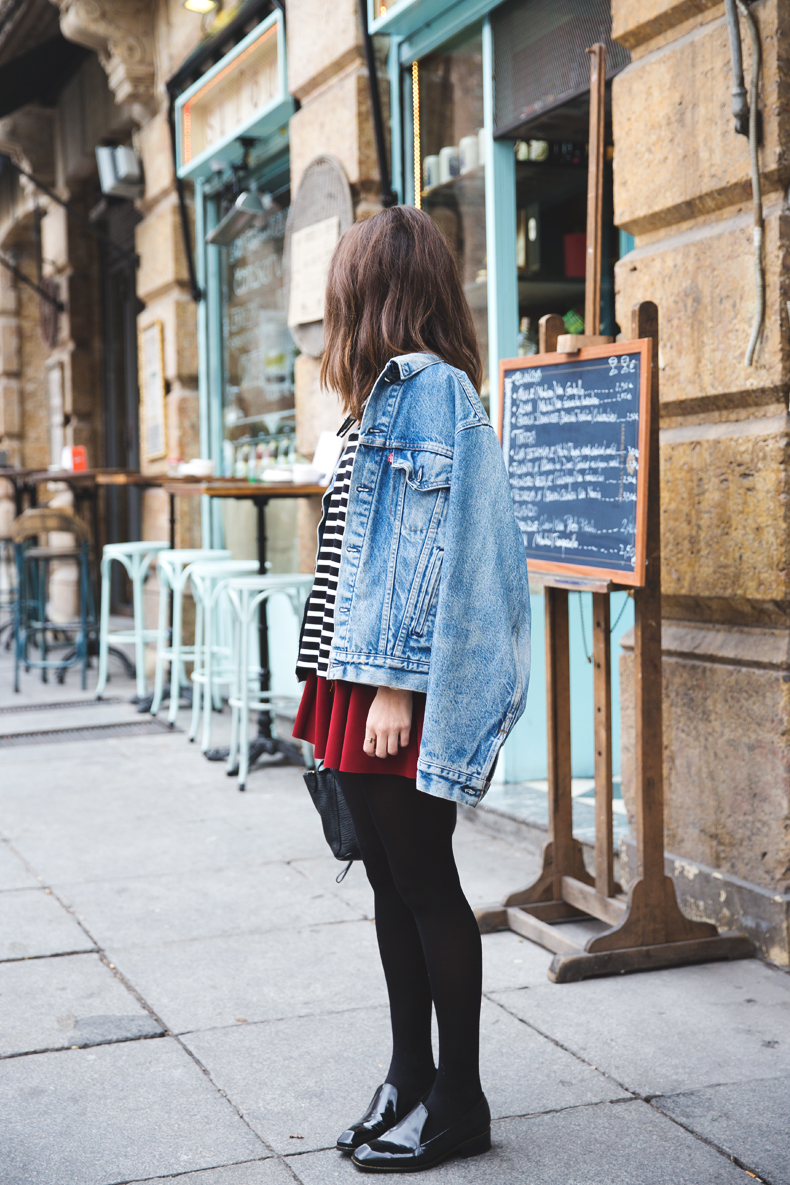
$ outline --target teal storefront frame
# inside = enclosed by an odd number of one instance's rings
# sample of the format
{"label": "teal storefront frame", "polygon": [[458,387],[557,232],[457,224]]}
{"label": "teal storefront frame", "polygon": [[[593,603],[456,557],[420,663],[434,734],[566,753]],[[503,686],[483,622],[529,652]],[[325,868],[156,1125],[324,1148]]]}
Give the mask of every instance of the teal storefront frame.
{"label": "teal storefront frame", "polygon": [[[486,228],[490,415],[496,425],[499,415],[499,361],[517,355],[518,301],[516,254],[516,165],[513,141],[494,138],[494,50],[491,14],[502,0],[466,0],[450,5],[441,0],[400,0],[383,15],[376,16],[370,0],[370,31],[390,34],[389,66],[393,187],[404,204],[415,204],[410,70],[414,62],[478,26],[482,35],[485,160],[485,212]],[[497,779],[507,782],[542,780],[547,776],[544,620],[543,594],[532,594],[533,640],[532,680],[527,709],[504,748]],[[592,642],[592,607],[590,594],[570,595],[572,771],[575,778],[591,778],[594,772],[593,670],[590,659]],[[612,595],[612,663],[613,760],[615,779],[620,779],[620,717],[619,672],[620,639],[633,623],[633,603],[624,591]],[[620,256],[633,248],[632,239],[620,233]]]}

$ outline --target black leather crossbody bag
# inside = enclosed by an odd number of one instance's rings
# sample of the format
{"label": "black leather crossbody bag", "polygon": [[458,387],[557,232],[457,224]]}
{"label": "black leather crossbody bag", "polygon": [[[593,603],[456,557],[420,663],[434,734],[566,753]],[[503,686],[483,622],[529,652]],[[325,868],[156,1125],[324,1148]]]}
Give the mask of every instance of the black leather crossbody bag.
{"label": "black leather crossbody bag", "polygon": [[348,862],[336,879],[339,884],[345,876],[353,861],[361,858],[359,847],[351,814],[332,770],[321,765],[312,770],[306,770],[303,776],[312,800],[320,816],[325,837],[333,854],[338,860]]}

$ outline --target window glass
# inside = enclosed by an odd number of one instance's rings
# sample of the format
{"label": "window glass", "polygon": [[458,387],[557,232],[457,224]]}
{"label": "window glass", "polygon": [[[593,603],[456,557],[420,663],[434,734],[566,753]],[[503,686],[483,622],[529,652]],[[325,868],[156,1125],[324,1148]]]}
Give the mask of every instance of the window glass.
{"label": "window glass", "polygon": [[223,475],[256,478],[273,465],[293,458],[295,434],[294,389],[294,359],[298,352],[287,326],[283,292],[283,247],[289,197],[287,190],[276,195],[276,209],[245,229],[228,247],[221,248],[222,342],[223,355],[222,468]]}
{"label": "window glass", "polygon": [[[567,332],[573,333],[590,332],[584,326],[588,154],[586,142],[534,140],[516,141],[514,148],[516,158],[517,223],[516,258],[518,272],[519,324],[519,354],[538,352],[538,319],[549,312],[563,316]],[[613,225],[612,174],[611,162],[607,160],[604,171],[601,300],[601,334],[615,334],[614,313],[613,268],[619,254],[619,242]]]}
{"label": "window glass", "polygon": [[[479,30],[415,62],[412,69],[413,135],[415,202],[433,217],[455,254],[474,322],[486,376],[488,371],[488,327],[483,118],[482,38]],[[484,404],[488,407],[489,391],[486,377],[482,394]]]}

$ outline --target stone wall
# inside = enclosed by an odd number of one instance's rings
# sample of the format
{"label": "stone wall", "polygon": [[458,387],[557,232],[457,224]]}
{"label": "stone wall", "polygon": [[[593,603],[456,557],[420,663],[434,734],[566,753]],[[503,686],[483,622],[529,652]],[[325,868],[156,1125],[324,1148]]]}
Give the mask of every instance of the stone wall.
{"label": "stone wall", "polygon": [[[781,894],[790,887],[790,562],[788,539],[788,321],[785,303],[790,295],[790,218],[786,197],[790,168],[788,154],[790,14],[781,0],[759,0],[750,6],[760,26],[763,54],[760,155],[765,221],[766,319],[753,367],[743,363],[755,305],[749,146],[733,129],[728,38],[723,4],[612,0],[613,35],[631,50],[633,63],[614,80],[615,223],[635,236],[635,249],[616,266],[617,321],[627,327],[632,304],[654,299],[660,313],[661,461],[664,648],[666,846],[672,853]],[[632,720],[624,713],[623,789],[632,801]],[[752,69],[750,40],[744,21],[740,22],[747,87]],[[631,650],[621,659],[624,706],[631,686]]]}
{"label": "stone wall", "polygon": [[[291,0],[288,6],[288,48],[289,88],[301,106],[290,122],[291,178],[293,193],[311,158],[324,153],[335,155],[345,169],[352,191],[357,219],[367,217],[380,209],[380,180],[372,129],[368,78],[356,0],[340,0],[332,6],[331,36],[317,35],[326,19],[326,7],[318,0]],[[335,430],[342,417],[337,399],[319,388],[320,360],[299,356],[295,373],[296,395],[297,449],[306,456],[312,456],[321,430]],[[312,571],[315,562],[316,530],[320,514],[320,501],[299,502],[300,571]],[[379,89],[385,104],[389,91],[382,59]]]}

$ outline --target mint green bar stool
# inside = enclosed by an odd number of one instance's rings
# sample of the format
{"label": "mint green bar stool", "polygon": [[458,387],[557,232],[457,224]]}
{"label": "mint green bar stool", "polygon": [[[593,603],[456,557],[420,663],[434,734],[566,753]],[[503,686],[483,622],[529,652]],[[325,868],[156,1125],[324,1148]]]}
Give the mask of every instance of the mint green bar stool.
{"label": "mint green bar stool", "polygon": [[192,712],[189,740],[193,742],[196,738],[199,726],[201,706],[203,711],[202,752],[210,748],[213,708],[222,709],[222,685],[229,686],[233,680],[231,661],[232,655],[230,609],[227,598],[228,579],[259,572],[258,560],[230,560],[200,561],[189,565],[189,578],[196,606],[194,662],[191,678],[193,687]]}
{"label": "mint green bar stool", "polygon": [[[170,547],[166,541],[136,541],[132,542],[106,544],[103,549],[101,564],[101,600],[99,630],[99,665],[96,698],[102,699],[107,684],[109,652],[112,643],[132,643],[135,648],[136,691],[138,699],[144,698],[147,692],[145,669],[145,645],[158,640],[158,631],[154,629],[145,630],[143,599],[143,587],[152,561],[157,554]],[[134,628],[111,632],[109,628],[111,589],[111,565],[113,561],[120,563],[131,578]]]}
{"label": "mint green bar stool", "polygon": [[[280,574],[233,578],[228,581],[227,590],[234,617],[233,661],[234,681],[229,703],[232,710],[230,747],[227,770],[231,775],[238,765],[238,789],[244,792],[249,770],[249,719],[251,710],[265,711],[297,709],[299,698],[276,694],[269,688],[260,688],[260,661],[253,656],[258,643],[260,609],[275,595],[286,595],[299,625],[302,619],[305,604],[313,583],[313,576],[302,574]],[[293,654],[294,666],[298,655]]]}
{"label": "mint green bar stool", "polygon": [[[226,549],[168,549],[160,552],[157,557],[157,574],[160,586],[156,667],[155,671],[154,692],[150,710],[151,715],[156,716],[160,709],[164,693],[164,674],[165,662],[170,666],[170,699],[168,715],[168,722],[172,727],[177,719],[181,685],[187,683],[183,663],[194,656],[194,646],[184,646],[182,639],[183,611],[183,595],[189,576],[188,566],[199,561],[224,560],[232,558],[232,553]],[[168,645],[168,605],[172,593],[172,628]]]}

